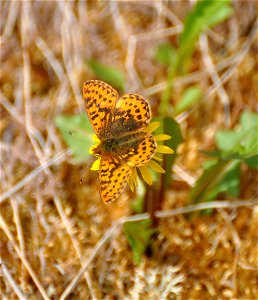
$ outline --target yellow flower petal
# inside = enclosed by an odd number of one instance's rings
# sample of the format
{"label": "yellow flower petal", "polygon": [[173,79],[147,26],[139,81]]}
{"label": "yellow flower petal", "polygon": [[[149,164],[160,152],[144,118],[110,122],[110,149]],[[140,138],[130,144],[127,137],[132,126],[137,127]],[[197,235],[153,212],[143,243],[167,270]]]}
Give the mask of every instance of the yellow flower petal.
{"label": "yellow flower petal", "polygon": [[128,184],[129,184],[131,190],[134,191],[135,189],[138,185],[138,180],[136,167],[132,167],[132,172],[128,180]]}
{"label": "yellow flower petal", "polygon": [[148,166],[152,168],[154,171],[162,173],[165,173],[165,171],[160,165],[155,162],[155,161],[152,160],[148,162]]}
{"label": "yellow flower petal", "polygon": [[94,150],[94,149],[98,147],[94,146],[96,145],[92,146],[89,148],[89,153],[93,155],[95,155]]}
{"label": "yellow flower petal", "polygon": [[135,167],[135,164],[133,162],[129,161],[128,160],[127,165],[131,167]]}
{"label": "yellow flower petal", "polygon": [[92,134],[92,139],[95,143],[99,144],[100,142],[100,141],[96,134]]}
{"label": "yellow flower petal", "polygon": [[152,185],[152,177],[150,172],[146,166],[142,166],[140,167],[139,168],[139,169],[144,180],[150,185]]}
{"label": "yellow flower petal", "polygon": [[134,183],[132,178],[132,174],[128,179],[127,181],[130,188],[133,193],[134,190]]}
{"label": "yellow flower petal", "polygon": [[171,139],[171,136],[165,134],[162,134],[154,136],[155,140],[158,141],[163,141]]}
{"label": "yellow flower petal", "polygon": [[163,159],[155,155],[154,157],[153,155],[153,159],[158,161],[161,162],[163,161]]}
{"label": "yellow flower petal", "polygon": [[133,168],[132,169],[132,175],[131,175],[133,182],[136,188],[138,185],[138,180],[137,171],[135,167]]}
{"label": "yellow flower petal", "polygon": [[93,140],[95,144],[89,148],[89,153],[94,155],[97,156],[99,156],[94,153],[94,149],[96,149],[100,143],[100,141],[96,134],[92,134],[92,140]]}
{"label": "yellow flower petal", "polygon": [[152,122],[148,127],[148,132],[151,133],[157,129],[160,125],[160,122]]}
{"label": "yellow flower petal", "polygon": [[174,152],[172,149],[167,146],[163,145],[158,145],[157,148],[156,152],[166,154],[173,154]]}
{"label": "yellow flower petal", "polygon": [[91,170],[96,171],[98,171],[100,166],[100,158],[98,158],[98,159],[94,161],[91,167]]}

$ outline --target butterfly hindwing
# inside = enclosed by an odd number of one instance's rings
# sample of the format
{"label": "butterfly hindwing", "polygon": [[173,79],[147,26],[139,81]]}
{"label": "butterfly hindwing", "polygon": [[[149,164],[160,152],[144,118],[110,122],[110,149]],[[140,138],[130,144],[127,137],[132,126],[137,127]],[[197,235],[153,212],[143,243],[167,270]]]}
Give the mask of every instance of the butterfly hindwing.
{"label": "butterfly hindwing", "polygon": [[119,197],[123,190],[127,181],[130,176],[132,171],[130,167],[116,158],[109,154],[103,154],[101,158],[99,173],[100,187],[100,191],[101,197],[104,202],[109,202],[113,201]]}
{"label": "butterfly hindwing", "polygon": [[137,138],[129,143],[128,146],[123,149],[121,149],[119,154],[118,157],[123,161],[131,166],[134,166],[139,167],[145,164],[152,159],[156,151],[157,145],[155,140],[152,135],[146,132],[141,132],[139,133],[138,134],[138,138]]}

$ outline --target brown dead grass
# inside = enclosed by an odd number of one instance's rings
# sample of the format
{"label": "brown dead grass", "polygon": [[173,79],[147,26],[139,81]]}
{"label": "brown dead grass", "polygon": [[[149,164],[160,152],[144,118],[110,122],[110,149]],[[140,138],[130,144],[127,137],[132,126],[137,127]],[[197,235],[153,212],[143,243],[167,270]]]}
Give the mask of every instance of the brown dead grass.
{"label": "brown dead grass", "polygon": [[[122,70],[128,79],[127,90],[145,95],[150,101],[154,115],[157,114],[161,93],[165,89],[166,71],[152,59],[154,46],[165,41],[176,42],[183,20],[192,5],[187,1],[177,1],[172,3],[148,1],[98,2],[46,1],[1,1],[1,96],[1,186],[2,192],[0,224],[1,228],[1,269],[0,286],[3,299],[59,299],[82,266],[89,259],[89,267],[71,291],[70,299],[254,299],[258,296],[257,267],[257,207],[217,209],[212,216],[187,218],[182,214],[161,219],[159,232],[148,254],[140,266],[135,266],[129,246],[120,226],[114,227],[107,239],[100,240],[116,219],[130,215],[130,193],[125,193],[121,200],[107,206],[99,200],[97,175],[89,171],[88,166],[73,165],[53,121],[55,116],[63,112],[73,114],[83,111],[81,89],[83,82],[94,77],[86,63],[89,58],[93,58]],[[200,84],[207,95],[204,101],[184,118],[180,115],[179,119],[185,140],[176,163],[174,180],[166,196],[163,209],[168,210],[185,206],[190,187],[200,173],[200,165],[206,158],[200,154],[199,149],[211,149],[214,145],[214,134],[218,129],[235,126],[242,110],[256,111],[257,83],[257,40],[255,36],[256,1],[239,1],[234,3],[235,12],[229,20],[218,26],[201,39],[196,51],[189,74],[175,79],[175,90],[170,102],[175,103],[189,84]],[[257,175],[249,169],[242,169],[241,200],[254,200],[257,196]],[[215,71],[223,85],[213,82],[211,78]],[[223,105],[221,91],[226,93],[227,103]],[[214,64],[215,70],[212,74],[207,73]],[[229,110],[229,115],[225,116],[225,105]]]}

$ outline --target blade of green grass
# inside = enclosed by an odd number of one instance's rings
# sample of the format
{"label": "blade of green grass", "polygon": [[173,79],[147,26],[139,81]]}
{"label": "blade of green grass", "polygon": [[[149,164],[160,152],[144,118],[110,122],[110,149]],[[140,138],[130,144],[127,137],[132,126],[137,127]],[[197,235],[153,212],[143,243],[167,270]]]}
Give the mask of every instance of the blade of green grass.
{"label": "blade of green grass", "polygon": [[217,145],[217,150],[210,152],[203,152],[218,159],[210,161],[207,167],[199,178],[191,191],[189,199],[190,203],[197,203],[214,199],[220,192],[225,192],[229,195],[235,197],[239,195],[239,184],[240,172],[239,165],[243,162],[253,168],[257,168],[258,148],[258,141],[257,137],[258,127],[258,114],[257,114],[246,111],[241,114],[240,123],[233,129],[229,130],[217,131],[215,140]]}
{"label": "blade of green grass", "polygon": [[133,222],[125,222],[123,228],[133,252],[133,258],[136,264],[139,265],[142,256],[145,252],[147,248],[151,243],[152,241],[151,239],[153,235],[157,232],[157,229],[152,227],[152,222],[149,218],[148,220]]}
{"label": "blade of green grass", "polygon": [[155,135],[164,134],[171,136],[171,139],[164,142],[163,144],[173,149],[174,153],[168,155],[164,155],[163,160],[166,162],[162,164],[164,169],[165,169],[165,173],[161,175],[166,177],[165,178],[165,184],[164,188],[167,188],[171,181],[172,166],[177,156],[177,149],[179,145],[183,142],[183,139],[180,127],[178,123],[172,118],[171,117],[167,117],[163,118],[159,117],[157,118],[153,118],[154,123],[155,122],[157,121],[161,124],[159,128],[155,131]]}
{"label": "blade of green grass", "polygon": [[190,12],[186,17],[184,23],[184,28],[179,38],[179,47],[174,55],[175,61],[169,66],[168,73],[167,84],[166,88],[162,94],[161,101],[159,109],[159,116],[166,116],[170,110],[168,110],[169,102],[173,88],[173,81],[175,76],[186,72],[189,61],[194,51],[196,43],[201,33],[207,29],[224,21],[232,14],[233,10],[231,4],[231,0],[200,0],[202,1],[197,1],[193,8]]}
{"label": "blade of green grass", "polygon": [[102,80],[108,83],[122,92],[126,91],[125,90],[125,78],[122,72],[113,67],[102,64],[97,61],[93,59],[92,59],[88,61],[88,64],[97,77]]}
{"label": "blade of green grass", "polygon": [[185,72],[185,68],[188,63],[190,58],[192,55],[195,48],[195,44],[201,33],[208,28],[216,25],[226,20],[233,12],[230,0],[203,0],[201,1],[197,1],[191,12],[186,16],[184,23],[184,27],[183,31],[180,36],[179,41],[179,46],[177,60],[176,69],[176,73],[180,73]]}
{"label": "blade of green grass", "polygon": [[176,49],[169,43],[162,43],[158,45],[155,50],[155,54],[154,57],[156,61],[165,66],[170,67],[174,65],[176,61],[176,57],[177,53]]}
{"label": "blade of green grass", "polygon": [[202,174],[196,182],[190,193],[189,198],[189,204],[204,202],[212,200],[222,191],[227,193],[232,196],[237,196],[239,193],[239,177],[240,173],[239,168],[240,161],[228,161],[216,160],[205,169]]}
{"label": "blade of green grass", "polygon": [[168,117],[166,117],[163,121],[163,123],[164,133],[169,135],[173,137],[164,144],[174,150],[174,153],[170,155],[166,155],[165,176],[165,188],[167,188],[171,181],[172,167],[177,156],[177,149],[179,145],[183,142],[183,139],[180,127],[178,123],[172,118]]}
{"label": "blade of green grass", "polygon": [[199,102],[202,96],[202,92],[200,88],[197,86],[191,86],[193,87],[189,87],[184,93],[180,101],[176,104],[175,109],[175,115],[177,115],[188,109],[198,102]]}

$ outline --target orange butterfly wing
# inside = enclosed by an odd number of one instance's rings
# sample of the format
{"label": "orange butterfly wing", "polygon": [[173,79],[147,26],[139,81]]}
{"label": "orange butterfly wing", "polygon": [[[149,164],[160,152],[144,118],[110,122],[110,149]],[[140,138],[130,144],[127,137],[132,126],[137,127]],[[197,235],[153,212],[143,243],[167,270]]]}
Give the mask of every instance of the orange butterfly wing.
{"label": "orange butterfly wing", "polygon": [[101,158],[99,173],[100,187],[100,192],[102,200],[107,203],[113,201],[119,197],[123,190],[129,177],[130,177],[132,171],[130,167],[119,160],[108,154],[103,154]]}
{"label": "orange butterfly wing", "polygon": [[106,128],[111,121],[114,109],[116,103],[118,98],[118,92],[109,85],[104,82],[96,80],[91,80],[84,83],[83,92],[85,107],[88,117],[96,134],[101,137],[101,132]]}

